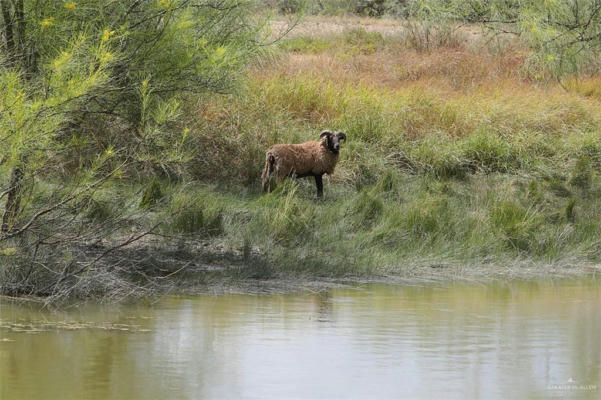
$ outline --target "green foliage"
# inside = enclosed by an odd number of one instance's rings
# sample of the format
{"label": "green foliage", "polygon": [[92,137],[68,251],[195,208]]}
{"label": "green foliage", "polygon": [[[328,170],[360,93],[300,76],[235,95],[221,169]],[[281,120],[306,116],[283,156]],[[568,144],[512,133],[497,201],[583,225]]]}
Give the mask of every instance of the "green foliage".
{"label": "green foliage", "polygon": [[301,36],[299,37],[295,37],[288,39],[283,40],[278,44],[279,48],[285,51],[293,53],[321,53],[328,49],[332,47],[332,43],[325,39]]}
{"label": "green foliage", "polygon": [[[174,129],[181,116],[180,103],[185,93],[224,92],[233,88],[244,66],[258,51],[260,44],[255,40],[263,26],[250,17],[251,4],[230,0],[214,2],[179,0],[140,2],[134,0],[101,2],[90,0],[68,2],[44,1],[24,1],[23,9],[19,11],[19,2],[2,4],[19,28],[12,33],[16,41],[0,72],[1,109],[2,142],[8,144],[1,149],[0,160],[10,155],[8,166],[21,162],[22,154],[26,153],[31,164],[31,148],[42,149],[35,155],[50,154],[57,145],[65,146],[66,164],[75,151],[84,165],[91,165],[94,157],[109,147],[115,158],[138,161],[147,172],[173,174],[181,173],[177,166],[191,157],[185,147],[171,145],[179,142],[180,130]],[[6,36],[13,25],[5,24],[2,28]],[[81,141],[81,131],[89,132]]]}
{"label": "green foliage", "polygon": [[261,216],[261,224],[275,242],[287,245],[292,245],[296,243],[301,243],[307,240],[307,236],[311,235],[313,224],[315,220],[314,207],[310,207],[307,203],[298,198],[297,194],[298,188],[296,182],[288,180],[278,185],[276,189],[265,197],[262,202],[269,205]]}
{"label": "green foliage", "polygon": [[103,222],[110,218],[113,213],[111,208],[111,204],[107,201],[103,199],[97,199],[91,198],[87,207],[86,208],[86,217],[92,220],[99,222]]}
{"label": "green foliage", "polygon": [[419,52],[427,52],[441,47],[454,48],[459,48],[465,41],[465,35],[457,28],[445,23],[435,23],[425,20],[408,20],[404,26],[405,28],[402,34],[401,38],[407,48],[412,48]]}
{"label": "green foliage", "polygon": [[278,0],[278,6],[279,12],[283,14],[298,14],[302,13],[307,9],[308,5],[306,0]]}
{"label": "green foliage", "polygon": [[578,159],[574,167],[569,183],[574,186],[584,191],[588,191],[591,187],[594,172],[591,165],[591,159],[585,156]]}
{"label": "green foliage", "polygon": [[362,53],[367,54],[375,52],[384,42],[384,38],[380,32],[369,32],[362,28],[355,28],[344,32],[343,38],[346,43],[357,47]]}
{"label": "green foliage", "polygon": [[404,219],[403,223],[410,234],[415,237],[422,238],[428,235],[445,232],[445,225],[447,224],[449,211],[447,201],[443,198],[432,197],[428,198],[421,202],[413,202],[405,211]]}
{"label": "green foliage", "polygon": [[282,14],[301,13],[308,13],[314,15],[318,15],[341,16],[354,14],[360,16],[381,17],[386,15],[405,18],[414,14],[417,7],[417,2],[413,0],[311,0],[307,1],[291,0],[265,0],[264,2],[269,8],[274,9]]}
{"label": "green foliage", "polygon": [[596,69],[595,62],[601,47],[600,27],[601,25],[600,0],[576,2],[566,0],[548,1],[531,0],[523,1],[477,0],[421,0],[422,6],[420,16],[437,20],[444,19],[454,21],[484,24],[498,31],[515,33],[534,50],[530,59],[531,65],[538,71],[548,71],[552,77],[560,77],[566,74],[577,74]]}
{"label": "green foliage", "polygon": [[381,198],[374,192],[367,190],[361,190],[358,195],[351,205],[350,210],[351,215],[353,215],[356,227],[369,227],[377,221],[377,220],[382,214],[384,210],[384,204]]}
{"label": "green foliage", "polygon": [[160,183],[155,177],[150,183],[143,192],[142,197],[140,201],[140,208],[148,208],[153,206],[157,204],[164,196],[162,188]]}
{"label": "green foliage", "polygon": [[575,206],[577,202],[575,198],[571,198],[566,205],[565,210],[565,212],[566,220],[571,223],[574,223],[576,218],[575,210]]}
{"label": "green foliage", "polygon": [[[183,124],[182,103],[195,96],[226,92],[234,88],[247,63],[259,53],[264,26],[261,18],[253,14],[253,3],[235,0],[203,0],[109,1],[81,0],[77,1],[25,0],[0,2],[3,22],[0,26],[2,53],[0,60],[0,204],[5,209],[0,235],[0,242],[15,236],[27,236],[26,245],[36,249],[32,254],[23,251],[24,257],[60,258],[61,245],[69,236],[69,245],[75,246],[91,237],[119,239],[109,225],[100,223],[105,219],[126,220],[141,230],[145,213],[155,212],[164,194],[156,176],[172,181],[181,180],[195,154],[190,144],[190,129]],[[89,200],[95,191],[120,179],[130,179],[134,176],[146,186],[141,199],[133,195],[125,202],[110,196]],[[206,232],[220,231],[221,217],[208,214],[203,210],[201,222],[195,209],[178,220],[182,231],[196,230],[200,223]],[[55,244],[46,252],[37,250],[36,240]],[[95,223],[79,226],[81,219],[66,216],[71,214],[84,216]],[[44,185],[43,195],[37,196],[37,185]],[[72,231],[81,235],[73,238]]]}
{"label": "green foliage", "polygon": [[520,168],[520,157],[508,142],[484,129],[468,137],[464,142],[463,156],[470,165],[471,169],[489,172],[507,172],[511,170],[516,170]]}
{"label": "green foliage", "polygon": [[502,232],[507,243],[512,247],[521,250],[530,250],[534,245],[534,238],[535,232],[539,225],[540,219],[535,211],[527,209],[514,201],[506,200],[494,205],[490,213],[490,218],[492,226]]}
{"label": "green foliage", "polygon": [[175,191],[172,196],[169,208],[170,215],[167,218],[167,226],[170,231],[175,233],[192,234],[200,234],[206,237],[222,235],[224,232],[224,222],[223,209],[214,198],[203,193],[198,193],[188,190]]}

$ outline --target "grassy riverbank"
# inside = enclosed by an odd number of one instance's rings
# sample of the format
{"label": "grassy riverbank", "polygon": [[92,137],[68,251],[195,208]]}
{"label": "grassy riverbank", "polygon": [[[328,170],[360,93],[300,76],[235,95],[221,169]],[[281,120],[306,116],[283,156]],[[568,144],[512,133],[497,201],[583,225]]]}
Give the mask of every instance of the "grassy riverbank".
{"label": "grassy riverbank", "polygon": [[[333,38],[301,36],[280,42],[281,53],[274,61],[250,71],[248,85],[243,92],[226,100],[202,105],[198,112],[200,121],[210,121],[224,144],[202,156],[223,173],[222,180],[235,181],[250,193],[241,201],[237,189],[222,189],[216,184],[204,191],[226,210],[223,215],[248,214],[244,222],[226,220],[226,236],[239,243],[246,241],[272,255],[281,268],[321,274],[366,274],[377,271],[393,272],[420,260],[498,261],[524,259],[550,263],[568,260],[597,263],[600,226],[595,219],[599,209],[601,148],[599,100],[596,92],[597,76],[567,82],[567,90],[528,69],[525,51],[516,44],[487,45],[480,39],[466,38],[467,32],[441,32],[437,46],[427,51],[414,44],[409,34],[383,35],[376,31],[351,30]],[[273,142],[297,142],[312,138],[324,127],[343,130],[350,136],[336,172],[326,186],[326,201],[315,200],[311,181],[289,183],[274,194],[256,197],[263,149]],[[212,134],[203,129],[200,138]]]}
{"label": "grassy riverbank", "polygon": [[[453,274],[469,276],[471,267],[492,275],[509,264],[526,267],[529,275],[535,270],[560,272],[562,266],[595,265],[600,261],[601,235],[601,175],[601,78],[593,75],[565,81],[561,87],[528,62],[527,51],[512,41],[490,42],[466,29],[438,31],[426,43],[405,28],[390,29],[387,22],[386,29],[352,29],[326,38],[318,33],[294,35],[278,43],[277,49],[257,61],[248,71],[245,83],[232,95],[189,99],[183,108],[181,147],[190,149],[175,180],[167,174],[150,182],[125,173],[94,193],[81,223],[103,224],[115,217],[144,208],[147,216],[135,226],[116,227],[114,237],[95,243],[102,250],[70,252],[92,258],[131,233],[152,229],[153,246],[138,242],[129,256],[136,268],[113,270],[100,262],[87,277],[71,277],[60,284],[81,284],[72,294],[102,293],[116,287],[126,294],[130,281],[143,286],[146,278],[183,275],[193,270],[197,284],[251,279],[339,278],[368,279],[378,276],[419,276],[452,266]],[[313,180],[288,181],[266,196],[259,192],[265,149],[273,143],[299,142],[315,138],[325,128],[346,131],[348,138],[335,174],[325,181],[325,200],[316,200]],[[61,269],[26,274],[18,264],[19,252],[4,248],[0,259],[7,267],[2,270],[4,293],[20,293],[19,284],[28,280],[30,294],[45,294],[41,282],[54,279]],[[151,253],[162,246],[171,246],[178,255],[158,261]],[[218,263],[236,268],[203,268]]]}

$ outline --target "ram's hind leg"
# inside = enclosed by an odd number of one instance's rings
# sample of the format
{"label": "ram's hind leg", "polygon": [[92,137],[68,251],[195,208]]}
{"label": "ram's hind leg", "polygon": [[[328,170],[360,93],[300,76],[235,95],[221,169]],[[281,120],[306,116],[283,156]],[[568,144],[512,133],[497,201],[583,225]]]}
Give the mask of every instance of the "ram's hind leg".
{"label": "ram's hind leg", "polygon": [[269,190],[270,184],[270,176],[268,168],[268,164],[266,163],[265,167],[262,174],[262,190],[263,192],[267,192]]}
{"label": "ram's hind leg", "polygon": [[323,182],[322,175],[315,175],[315,179],[317,190],[317,196],[318,198],[322,198],[323,196]]}
{"label": "ram's hind leg", "polygon": [[274,167],[275,159],[273,155],[268,155],[262,175],[262,188],[263,192],[269,191],[271,186],[271,182],[274,170]]}

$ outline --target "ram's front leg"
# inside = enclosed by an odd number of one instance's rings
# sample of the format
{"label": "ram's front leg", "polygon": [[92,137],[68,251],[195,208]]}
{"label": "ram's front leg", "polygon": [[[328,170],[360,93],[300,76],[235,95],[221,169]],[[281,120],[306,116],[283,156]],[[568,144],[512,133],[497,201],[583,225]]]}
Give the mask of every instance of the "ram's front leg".
{"label": "ram's front leg", "polygon": [[322,175],[315,175],[315,179],[317,190],[317,196],[318,198],[322,198],[323,196],[323,182]]}

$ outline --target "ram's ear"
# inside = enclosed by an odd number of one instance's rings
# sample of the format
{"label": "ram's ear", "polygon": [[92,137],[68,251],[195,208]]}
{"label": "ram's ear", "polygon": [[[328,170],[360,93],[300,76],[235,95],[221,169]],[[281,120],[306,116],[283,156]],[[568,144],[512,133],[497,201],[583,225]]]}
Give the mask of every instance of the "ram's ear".
{"label": "ram's ear", "polygon": [[320,138],[324,138],[323,137],[332,135],[332,132],[328,130],[325,130],[321,132],[320,137]]}
{"label": "ram's ear", "polygon": [[345,133],[340,131],[339,133],[338,131],[338,136],[340,140],[345,140],[346,142],[347,138]]}

